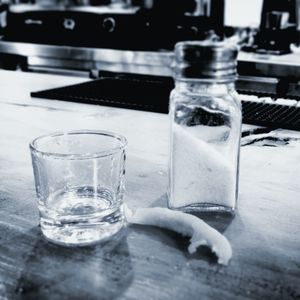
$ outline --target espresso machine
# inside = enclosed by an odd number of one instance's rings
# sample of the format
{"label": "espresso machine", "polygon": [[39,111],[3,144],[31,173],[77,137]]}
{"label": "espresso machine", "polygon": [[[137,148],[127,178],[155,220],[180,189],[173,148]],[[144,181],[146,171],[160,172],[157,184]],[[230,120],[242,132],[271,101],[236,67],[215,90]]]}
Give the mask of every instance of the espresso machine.
{"label": "espresso machine", "polygon": [[200,40],[205,38],[209,31],[213,30],[217,34],[221,34],[223,23],[223,0],[142,0],[133,0],[131,1],[106,1],[83,3],[85,2],[73,2],[54,4],[49,3],[29,4],[18,4],[10,6],[7,13],[7,24],[4,36],[4,41],[12,41],[53,45],[60,45],[78,47],[107,48],[113,49],[134,50],[155,51],[163,49],[172,50],[176,42],[183,40]]}

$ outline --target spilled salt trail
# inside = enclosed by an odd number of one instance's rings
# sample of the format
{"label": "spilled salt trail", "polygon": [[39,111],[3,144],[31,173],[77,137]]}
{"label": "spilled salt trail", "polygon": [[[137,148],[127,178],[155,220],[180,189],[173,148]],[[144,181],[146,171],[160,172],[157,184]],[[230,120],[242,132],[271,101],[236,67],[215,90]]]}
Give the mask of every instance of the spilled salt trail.
{"label": "spilled salt trail", "polygon": [[198,203],[202,203],[222,205],[233,207],[235,202],[235,182],[236,176],[235,167],[219,152],[211,145],[197,138],[189,131],[189,127],[184,128],[174,123],[173,132],[173,154],[174,160],[172,174],[173,185],[172,202],[175,207],[182,207]]}

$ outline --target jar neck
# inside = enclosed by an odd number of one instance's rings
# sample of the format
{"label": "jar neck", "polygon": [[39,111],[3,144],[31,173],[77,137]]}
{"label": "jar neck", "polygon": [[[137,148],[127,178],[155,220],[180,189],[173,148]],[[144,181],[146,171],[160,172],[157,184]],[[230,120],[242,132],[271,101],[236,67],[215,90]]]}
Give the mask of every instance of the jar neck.
{"label": "jar neck", "polygon": [[195,79],[191,80],[176,80],[175,83],[176,90],[182,93],[201,93],[218,95],[219,94],[226,94],[235,91],[235,82],[218,82],[211,80],[212,81],[207,81]]}

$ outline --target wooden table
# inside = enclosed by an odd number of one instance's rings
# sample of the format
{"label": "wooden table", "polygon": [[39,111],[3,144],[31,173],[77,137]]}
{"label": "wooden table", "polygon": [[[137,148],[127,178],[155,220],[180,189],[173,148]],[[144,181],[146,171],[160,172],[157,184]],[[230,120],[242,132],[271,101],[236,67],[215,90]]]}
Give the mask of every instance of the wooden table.
{"label": "wooden table", "polygon": [[[60,76],[0,71],[0,272],[0,299],[210,299],[300,299],[300,188],[299,181],[300,159],[300,133],[279,130],[265,134],[248,134],[243,140],[241,155],[239,208],[235,218],[227,220],[220,219],[208,220],[230,240],[233,248],[233,257],[228,267],[218,265],[214,256],[205,247],[192,256],[187,253],[188,240],[172,232],[153,227],[130,226],[120,240],[93,247],[75,249],[56,246],[48,243],[43,239],[38,226],[38,214],[31,162],[28,144],[34,137],[57,130],[78,129],[98,129],[114,131],[126,136],[129,141],[126,180],[126,201],[130,207],[166,206],[168,147],[168,115],[129,110],[30,98],[29,92],[83,81],[87,79]],[[245,127],[244,132],[250,128]]]}

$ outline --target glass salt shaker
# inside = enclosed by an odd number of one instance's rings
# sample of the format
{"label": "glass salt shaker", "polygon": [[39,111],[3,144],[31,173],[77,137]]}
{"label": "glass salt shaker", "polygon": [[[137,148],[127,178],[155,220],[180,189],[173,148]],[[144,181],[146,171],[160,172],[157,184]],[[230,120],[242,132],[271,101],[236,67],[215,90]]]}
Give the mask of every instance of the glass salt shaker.
{"label": "glass salt shaker", "polygon": [[233,45],[225,42],[201,41],[189,41],[176,44],[175,51],[175,67],[174,71],[175,87],[170,96],[170,109],[169,113],[171,125],[168,201],[168,208],[182,210],[188,212],[225,212],[234,213],[236,206],[238,194],[239,157],[240,149],[241,121],[241,105],[235,88],[237,48]]}

